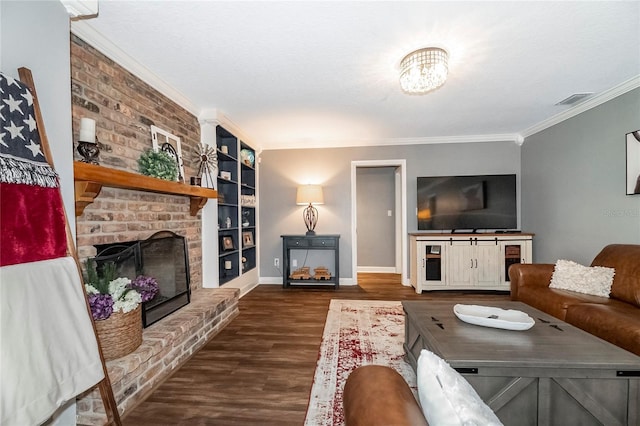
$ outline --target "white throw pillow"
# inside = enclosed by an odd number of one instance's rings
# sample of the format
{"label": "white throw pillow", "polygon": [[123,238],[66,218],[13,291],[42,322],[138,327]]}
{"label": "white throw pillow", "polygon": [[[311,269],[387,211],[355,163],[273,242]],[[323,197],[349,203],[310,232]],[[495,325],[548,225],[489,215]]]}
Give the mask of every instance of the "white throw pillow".
{"label": "white throw pillow", "polygon": [[503,425],[490,408],[485,404],[468,382],[445,361],[428,350],[423,349],[417,363],[417,380],[418,394],[424,415],[430,425],[443,426],[486,426]]}
{"label": "white throw pillow", "polygon": [[549,287],[551,288],[568,290],[593,295],[609,298],[615,272],[613,268],[597,266],[591,267],[587,267],[568,260],[557,260]]}

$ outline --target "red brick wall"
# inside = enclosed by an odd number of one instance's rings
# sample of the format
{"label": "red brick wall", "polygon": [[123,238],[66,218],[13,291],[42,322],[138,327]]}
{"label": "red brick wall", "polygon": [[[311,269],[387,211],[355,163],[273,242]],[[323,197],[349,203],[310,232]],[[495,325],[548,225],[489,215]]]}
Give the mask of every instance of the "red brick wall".
{"label": "red brick wall", "polygon": [[[80,118],[87,117],[96,120],[96,134],[101,150],[99,161],[102,166],[134,172],[138,172],[137,161],[143,151],[152,147],[150,126],[154,125],[180,138],[186,179],[197,174],[193,163],[195,148],[200,140],[200,126],[195,116],[141,80],[76,36],[71,34],[72,111],[74,142],[78,139]],[[104,187],[93,204],[88,205],[83,214],[77,218],[77,245],[81,259],[95,255],[93,244],[99,244],[144,239],[161,230],[170,230],[187,238],[189,254],[192,290],[202,286],[201,223],[200,214],[194,217],[189,214],[189,198]],[[74,144],[74,159],[81,159]]]}

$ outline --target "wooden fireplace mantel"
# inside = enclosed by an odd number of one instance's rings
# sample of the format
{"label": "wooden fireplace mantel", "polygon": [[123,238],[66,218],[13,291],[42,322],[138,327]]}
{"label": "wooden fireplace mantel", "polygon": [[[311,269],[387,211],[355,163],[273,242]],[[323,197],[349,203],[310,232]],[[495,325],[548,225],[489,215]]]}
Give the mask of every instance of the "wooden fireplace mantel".
{"label": "wooden fireplace mantel", "polygon": [[100,192],[103,186],[166,194],[186,196],[190,197],[190,215],[195,216],[210,198],[217,198],[218,194],[216,190],[175,182],[168,181],[135,173],[109,168],[98,165],[74,161],[75,205],[75,216],[80,216],[87,205],[91,204]]}

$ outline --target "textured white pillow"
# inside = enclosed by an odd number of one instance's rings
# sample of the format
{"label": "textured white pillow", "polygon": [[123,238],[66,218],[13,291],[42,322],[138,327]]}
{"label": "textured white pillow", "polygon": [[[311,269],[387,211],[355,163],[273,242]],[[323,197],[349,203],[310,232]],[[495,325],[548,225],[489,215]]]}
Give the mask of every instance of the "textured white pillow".
{"label": "textured white pillow", "polygon": [[469,383],[445,361],[428,350],[423,349],[417,363],[417,381],[418,393],[423,412],[429,424],[440,426],[486,426],[503,425],[492,411],[481,399]]}
{"label": "textured white pillow", "polygon": [[591,267],[587,267],[568,260],[557,260],[549,287],[551,288],[569,290],[582,293],[604,297],[608,298],[612,287],[615,270],[612,268],[597,266]]}

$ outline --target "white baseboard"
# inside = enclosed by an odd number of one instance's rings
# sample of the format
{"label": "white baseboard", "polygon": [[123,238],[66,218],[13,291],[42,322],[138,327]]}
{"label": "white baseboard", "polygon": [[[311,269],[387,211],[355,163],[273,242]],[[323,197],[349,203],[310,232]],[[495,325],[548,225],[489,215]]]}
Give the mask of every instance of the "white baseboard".
{"label": "white baseboard", "polygon": [[396,268],[394,267],[386,267],[366,266],[358,266],[357,268],[357,272],[362,273],[397,273]]}

